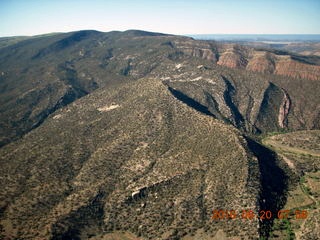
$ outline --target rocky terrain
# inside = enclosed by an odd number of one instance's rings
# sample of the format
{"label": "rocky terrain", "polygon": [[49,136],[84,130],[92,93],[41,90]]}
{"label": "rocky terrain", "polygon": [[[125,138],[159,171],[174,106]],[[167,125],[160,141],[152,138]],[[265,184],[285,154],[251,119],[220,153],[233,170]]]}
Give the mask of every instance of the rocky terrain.
{"label": "rocky terrain", "polygon": [[207,42],[203,43],[194,43],[189,41],[187,42],[178,42],[176,46],[185,53],[190,55],[204,58],[220,65],[232,68],[244,69],[255,72],[274,74],[297,78],[303,78],[313,80],[320,80],[320,58],[316,56],[306,57],[282,51],[263,49],[254,49],[250,47],[230,43],[220,44]]}
{"label": "rocky terrain", "polygon": [[[280,55],[270,52],[263,52],[245,47],[234,45],[223,45],[214,42],[196,41],[190,38],[136,31],[102,33],[94,31],[83,31],[72,33],[46,35],[28,39],[20,38],[5,42],[9,46],[0,48],[0,90],[1,94],[0,145],[3,145],[21,136],[40,125],[52,112],[101,87],[141,78],[160,69],[156,76],[161,77],[166,74],[174,77],[187,78],[189,74],[195,75],[194,71],[198,71],[197,75],[201,76],[204,68],[208,78],[220,78],[224,75],[223,84],[228,81],[232,86],[233,81],[249,82],[244,86],[238,83],[239,89],[233,91],[231,98],[243,98],[242,93],[247,95],[246,104],[240,103],[243,99],[234,99],[235,103],[239,102],[239,108],[246,108],[253,103],[258,109],[263,93],[260,84],[267,90],[269,82],[277,81],[276,87],[280,98],[285,98],[283,91],[291,91],[300,99],[287,106],[293,108],[288,114],[295,114],[294,128],[310,128],[318,126],[319,111],[317,98],[313,102],[312,97],[317,97],[319,73],[319,59],[312,57],[308,58],[301,56]],[[190,61],[192,55],[192,68],[182,76],[181,72],[166,72],[165,66],[167,62],[175,62],[178,66],[183,61]],[[272,75],[256,75],[252,73],[219,68],[219,65],[261,72],[267,74],[274,73],[294,77],[294,78],[283,78]],[[252,89],[256,92],[252,96],[245,88]],[[305,91],[311,91],[308,97],[300,94]],[[304,77],[317,82],[304,81]],[[308,116],[301,116],[306,110]],[[305,106],[300,109],[299,104]],[[239,109],[240,113],[245,109]]]}
{"label": "rocky terrain", "polygon": [[112,238],[169,239],[212,239],[216,238],[245,239],[269,238],[274,226],[274,218],[264,222],[258,219],[212,219],[213,209],[260,211],[265,208],[276,212],[286,205],[289,190],[298,182],[300,173],[291,168],[283,158],[261,144],[260,138],[272,132],[282,132],[306,129],[320,129],[320,99],[319,59],[274,51],[264,51],[242,46],[208,41],[197,41],[191,38],[132,30],[124,32],[110,32],[84,31],[23,38],[1,39],[0,44],[0,172],[2,187],[0,191],[0,237],[7,239],[108,239]]}
{"label": "rocky terrain", "polygon": [[[236,221],[227,225],[221,223],[213,224],[210,220],[212,208],[237,208],[242,207],[257,209],[257,199],[259,186],[258,159],[246,152],[247,144],[237,131],[219,122],[188,107],[173,97],[168,88],[159,81],[142,79],[138,82],[117,88],[100,90],[56,112],[43,124],[20,140],[3,148],[1,152],[2,180],[6,188],[2,189],[2,207],[6,206],[6,218],[12,225],[5,225],[6,234],[19,235],[27,238],[60,237],[70,237],[77,230],[83,237],[109,230],[127,230],[152,239],[156,237],[165,238],[179,237],[204,227],[211,234],[221,228],[232,235],[242,235],[248,231],[254,236],[258,236],[257,221],[247,222]],[[223,176],[222,173],[236,171],[238,175]],[[17,169],[21,169],[20,174],[16,176]],[[224,154],[232,149],[231,155]]]}

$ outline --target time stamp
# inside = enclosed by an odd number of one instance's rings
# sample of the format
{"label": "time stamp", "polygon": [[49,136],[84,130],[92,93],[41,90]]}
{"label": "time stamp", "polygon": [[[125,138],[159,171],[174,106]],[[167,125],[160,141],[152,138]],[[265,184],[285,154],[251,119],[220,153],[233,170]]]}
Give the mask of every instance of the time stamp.
{"label": "time stamp", "polygon": [[230,210],[215,209],[212,212],[211,220],[223,220],[244,219],[249,220],[258,219],[262,221],[267,220],[276,219],[274,218],[281,219],[288,219],[290,215],[291,216],[292,216],[296,219],[306,219],[308,216],[308,212],[305,210],[281,210],[274,212],[273,212],[269,210],[260,210],[259,212],[255,212],[252,210],[244,210],[240,211]]}

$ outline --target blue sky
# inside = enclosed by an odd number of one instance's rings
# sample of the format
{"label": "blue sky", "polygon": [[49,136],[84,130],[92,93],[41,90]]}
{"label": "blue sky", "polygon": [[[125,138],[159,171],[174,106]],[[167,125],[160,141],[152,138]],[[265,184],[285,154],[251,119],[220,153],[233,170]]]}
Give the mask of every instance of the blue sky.
{"label": "blue sky", "polygon": [[0,0],[0,36],[33,35],[54,32],[65,32],[86,29],[93,29],[103,31],[137,29],[176,34],[320,34],[320,0],[210,0],[164,0],[160,1],[144,0],[103,0]]}

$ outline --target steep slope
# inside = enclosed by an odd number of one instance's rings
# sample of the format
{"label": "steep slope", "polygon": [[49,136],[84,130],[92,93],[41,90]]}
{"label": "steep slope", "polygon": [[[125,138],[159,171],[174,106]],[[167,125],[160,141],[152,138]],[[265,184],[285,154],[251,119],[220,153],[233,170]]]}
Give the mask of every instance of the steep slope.
{"label": "steep slope", "polygon": [[161,61],[159,57],[170,51],[171,47],[161,43],[166,42],[167,35],[137,31],[101,33],[96,31],[81,31],[69,33],[42,36],[27,39],[0,49],[0,109],[1,113],[0,124],[0,146],[20,137],[27,132],[41,124],[46,117],[56,110],[102,86],[117,84],[117,82],[140,78],[146,75]]}
{"label": "steep slope", "polygon": [[[0,50],[0,177],[3,188],[0,189],[0,238],[35,239],[91,239],[107,238],[119,232],[148,239],[200,239],[210,239],[223,236],[256,239],[260,236],[268,237],[274,219],[267,221],[241,219],[241,210],[269,210],[275,213],[285,205],[288,188],[294,178],[285,163],[279,160],[276,154],[250,138],[257,139],[258,134],[279,131],[320,128],[320,86],[317,57],[304,57],[283,52],[259,50],[236,45],[194,40],[190,38],[132,30],[124,32],[108,32],[86,31],[49,35],[32,38],[6,40]],[[212,220],[212,210],[233,210],[239,214],[235,220],[228,219]]]}
{"label": "steep slope", "polygon": [[[312,103],[311,96],[318,97],[319,81],[310,82],[305,80],[286,78],[270,75],[274,73],[296,78],[318,79],[319,75],[317,58],[285,55],[287,53],[276,51],[260,51],[238,45],[194,40],[190,38],[133,30],[122,32],[113,32],[105,33],[88,30],[76,32],[52,34],[27,38],[3,39],[8,45],[0,49],[0,147],[19,138],[31,130],[39,126],[47,117],[58,109],[88,94],[101,87],[108,86],[138,79],[151,74],[161,77],[168,75],[175,78],[179,75],[182,79],[196,71],[202,71],[214,78],[224,79],[219,89],[225,92],[225,96],[220,96],[218,101],[214,96],[212,101],[216,101],[220,107],[231,104],[231,114],[227,108],[214,110],[214,106],[209,107],[216,112],[220,112],[218,118],[223,118],[247,131],[260,132],[277,130],[286,128],[293,129],[310,129],[319,127],[320,108],[314,105],[318,103],[317,99]],[[180,72],[167,69],[167,64],[179,64],[185,60],[192,68],[182,76],[182,67]],[[274,89],[277,93],[277,102],[268,104],[268,95],[262,93]],[[256,108],[261,105],[264,96],[266,96],[261,115]],[[274,109],[267,121],[262,115],[268,115],[270,109]],[[259,75],[249,73],[245,70],[264,73]],[[268,88],[270,81],[276,88]],[[307,92],[306,96],[302,96],[301,91]],[[230,67],[235,69],[220,67],[220,65]],[[199,69],[195,68],[201,65],[205,67]],[[221,103],[220,99],[224,99],[225,103]],[[305,109],[306,105],[313,107]],[[255,108],[252,112],[251,105]],[[249,93],[253,88],[253,94]]]}
{"label": "steep slope", "polygon": [[258,220],[243,220],[239,217],[235,220],[217,220],[213,223],[211,219],[213,209],[234,209],[240,212],[243,208],[258,211],[259,207],[260,177],[258,160],[249,151],[246,143],[237,130],[197,111],[175,98],[162,82],[154,79],[141,79],[136,82],[116,87],[98,90],[57,111],[40,126],[16,142],[6,145],[0,150],[1,162],[1,222],[4,236],[28,239],[60,239],[71,238],[75,239],[104,234],[114,230],[128,231],[149,239],[176,239],[202,229],[209,236],[214,236],[219,229],[230,236],[257,238],[259,234]]}
{"label": "steep slope", "polygon": [[296,78],[303,78],[313,80],[320,80],[320,57],[314,56],[310,56],[310,57],[298,55],[283,51],[278,51],[267,49],[255,49],[250,47],[237,45],[238,44],[223,44],[219,43],[186,39],[185,41],[176,41],[175,44],[177,48],[187,55],[196,56],[209,60],[219,65],[231,68],[244,69],[255,72],[274,74]]}
{"label": "steep slope", "polygon": [[[309,81],[297,79],[293,79],[271,75],[263,75],[240,70],[232,70],[225,68],[219,68],[214,65],[205,64],[195,60],[189,59],[179,59],[178,64],[168,63],[163,67],[156,69],[152,74],[162,78],[177,94],[181,94],[198,103],[198,107],[203,106],[199,110],[225,122],[231,124],[247,133],[251,133],[256,134],[277,131],[285,131],[299,129],[318,129],[320,121],[320,108],[319,107],[320,97],[317,93],[320,89],[320,83],[316,81]],[[308,91],[308,95],[300,94]]]}

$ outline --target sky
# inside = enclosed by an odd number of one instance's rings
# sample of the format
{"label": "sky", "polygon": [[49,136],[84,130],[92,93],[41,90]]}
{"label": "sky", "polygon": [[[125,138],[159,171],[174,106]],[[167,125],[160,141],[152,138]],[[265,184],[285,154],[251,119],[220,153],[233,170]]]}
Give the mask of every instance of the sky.
{"label": "sky", "polygon": [[175,34],[320,34],[320,0],[190,0],[164,0],[158,1],[146,0],[29,0],[0,0],[0,36],[35,35],[54,32],[65,32],[88,29],[104,31],[136,29],[150,31]]}

